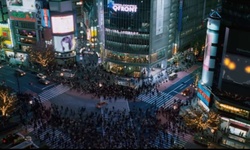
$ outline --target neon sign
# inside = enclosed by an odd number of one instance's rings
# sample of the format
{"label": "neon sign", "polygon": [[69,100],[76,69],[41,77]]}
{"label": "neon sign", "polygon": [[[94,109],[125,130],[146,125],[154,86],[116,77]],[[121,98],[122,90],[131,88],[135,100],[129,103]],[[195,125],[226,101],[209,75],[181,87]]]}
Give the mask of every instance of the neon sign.
{"label": "neon sign", "polygon": [[115,1],[109,0],[108,1],[108,8],[112,8],[113,10],[117,12],[117,11],[130,12],[137,12],[137,5],[133,5],[121,4],[117,4],[113,2]]}

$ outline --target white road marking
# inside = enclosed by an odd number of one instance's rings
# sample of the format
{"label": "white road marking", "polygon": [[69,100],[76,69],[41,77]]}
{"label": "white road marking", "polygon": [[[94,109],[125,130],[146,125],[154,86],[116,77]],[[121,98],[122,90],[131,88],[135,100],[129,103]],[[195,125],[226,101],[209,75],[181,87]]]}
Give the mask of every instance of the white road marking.
{"label": "white road marking", "polygon": [[15,84],[17,83],[7,79],[6,81],[10,82],[14,84]]}

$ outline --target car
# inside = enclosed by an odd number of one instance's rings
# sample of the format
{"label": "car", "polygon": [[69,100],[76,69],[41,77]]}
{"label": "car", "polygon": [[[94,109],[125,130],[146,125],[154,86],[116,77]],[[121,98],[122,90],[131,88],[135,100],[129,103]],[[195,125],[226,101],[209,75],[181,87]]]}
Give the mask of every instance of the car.
{"label": "car", "polygon": [[185,97],[190,95],[191,93],[191,92],[190,88],[187,88],[183,91],[182,91],[181,95]]}
{"label": "car", "polygon": [[47,76],[41,73],[39,73],[38,72],[37,77],[41,79],[45,79],[46,77]]}
{"label": "car", "polygon": [[23,76],[27,73],[25,72],[24,71],[20,69],[16,69],[15,71],[16,75]]}
{"label": "car", "polygon": [[101,108],[103,106],[107,104],[107,102],[103,101],[102,102],[98,102],[96,106],[97,108]]}
{"label": "car", "polygon": [[199,56],[197,59],[197,61],[202,62],[203,62],[203,56]]}
{"label": "car", "polygon": [[39,82],[46,85],[50,84],[50,81],[46,79],[41,78],[40,80],[39,78]]}
{"label": "car", "polygon": [[69,69],[61,69],[60,73],[59,71],[59,76],[69,78],[73,78],[75,76],[75,72]]}

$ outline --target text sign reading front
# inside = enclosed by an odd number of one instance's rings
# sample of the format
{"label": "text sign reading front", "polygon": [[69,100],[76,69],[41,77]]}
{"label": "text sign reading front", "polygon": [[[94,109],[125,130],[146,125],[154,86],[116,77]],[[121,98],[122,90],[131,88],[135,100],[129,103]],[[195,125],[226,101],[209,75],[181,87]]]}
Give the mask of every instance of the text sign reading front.
{"label": "text sign reading front", "polygon": [[133,5],[121,4],[116,3],[112,0],[108,0],[107,2],[108,6],[108,8],[112,8],[113,10],[117,12],[117,11],[130,12],[137,12],[137,5]]}
{"label": "text sign reading front", "polygon": [[118,4],[114,4],[112,8],[113,8],[114,11],[118,11],[131,12],[137,12],[137,6],[135,5],[130,5]]}

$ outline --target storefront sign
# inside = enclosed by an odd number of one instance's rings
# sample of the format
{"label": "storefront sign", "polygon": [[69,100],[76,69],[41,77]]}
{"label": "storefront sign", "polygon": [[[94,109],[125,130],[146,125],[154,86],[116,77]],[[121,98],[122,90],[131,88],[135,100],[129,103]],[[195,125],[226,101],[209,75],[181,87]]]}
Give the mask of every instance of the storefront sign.
{"label": "storefront sign", "polygon": [[14,12],[10,12],[10,18],[11,20],[15,20],[26,21],[35,22],[36,20],[33,15],[32,13],[26,12],[18,12],[12,11]]}

